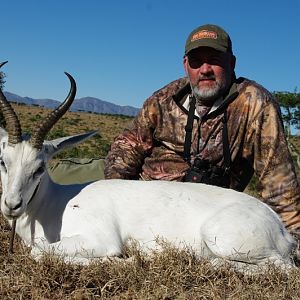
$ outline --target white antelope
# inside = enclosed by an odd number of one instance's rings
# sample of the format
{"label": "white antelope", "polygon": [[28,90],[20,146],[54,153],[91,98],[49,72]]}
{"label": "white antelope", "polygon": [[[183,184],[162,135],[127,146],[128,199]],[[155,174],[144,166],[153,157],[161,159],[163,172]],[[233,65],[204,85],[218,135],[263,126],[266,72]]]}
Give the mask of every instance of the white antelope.
{"label": "white antelope", "polygon": [[281,267],[294,267],[290,254],[295,247],[295,241],[285,228],[276,213],[260,201],[246,194],[223,188],[201,184],[160,181],[101,180],[93,183],[81,185],[60,185],[53,182],[47,172],[46,163],[52,156],[66,147],[71,146],[92,136],[95,132],[61,138],[50,141],[43,140],[47,133],[58,119],[67,111],[75,96],[76,86],[74,79],[67,73],[71,83],[71,88],[66,100],[37,127],[30,138],[22,137],[20,123],[13,109],[1,91],[0,96],[0,106],[7,123],[7,131],[0,129],[0,138],[1,148],[0,163],[3,192],[1,200],[1,210],[10,223],[17,218],[16,232],[27,245],[31,246],[35,255],[50,251],[76,263],[87,263],[94,258],[120,256],[126,243],[132,239],[138,242],[142,250],[147,251],[157,249],[157,238],[161,238],[179,247],[189,247],[200,257],[204,257],[216,262],[223,260],[229,261],[237,269],[247,266],[252,270],[268,262],[272,262]]}

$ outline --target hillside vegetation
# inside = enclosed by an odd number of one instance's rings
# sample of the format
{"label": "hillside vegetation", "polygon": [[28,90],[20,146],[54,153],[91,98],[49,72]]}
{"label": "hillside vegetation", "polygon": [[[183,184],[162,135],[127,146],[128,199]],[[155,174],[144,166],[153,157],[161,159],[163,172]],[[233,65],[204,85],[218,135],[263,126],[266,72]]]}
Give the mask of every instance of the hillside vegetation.
{"label": "hillside vegetation", "polygon": [[[191,250],[179,251],[165,244],[163,253],[154,255],[153,259],[148,261],[136,247],[125,250],[127,255],[135,254],[135,259],[130,263],[123,263],[114,261],[96,262],[88,266],[73,265],[46,254],[39,262],[34,261],[30,256],[28,248],[16,238],[14,248],[15,254],[8,254],[10,228],[1,214],[0,219],[0,300],[31,299],[37,300],[74,299],[178,299],[244,300],[255,299],[277,300],[300,299],[300,269],[294,270],[287,275],[272,267],[266,274],[247,276],[235,272],[226,265],[217,269],[213,268],[209,261],[197,259]],[[131,122],[132,118],[123,116],[101,115],[80,112],[76,113],[69,112],[58,122],[48,135],[48,139],[99,129],[101,137],[94,137],[76,148],[78,150],[70,150],[63,153],[60,157],[96,157],[105,156],[113,139]],[[43,108],[20,105],[13,105],[15,110],[19,117],[24,131],[29,132],[33,129],[49,110]]]}
{"label": "hillside vegetation", "polygon": [[[105,157],[114,138],[123,131],[124,127],[128,125],[132,121],[133,117],[118,115],[95,114],[86,112],[67,112],[54,126],[48,134],[47,139],[52,139],[69,135],[78,134],[94,130],[99,130],[99,134],[74,148],[65,151],[57,157],[73,157],[86,158]],[[13,107],[17,114],[20,120],[23,132],[30,133],[37,125],[52,110],[37,106],[30,106],[19,104],[13,104]]]}

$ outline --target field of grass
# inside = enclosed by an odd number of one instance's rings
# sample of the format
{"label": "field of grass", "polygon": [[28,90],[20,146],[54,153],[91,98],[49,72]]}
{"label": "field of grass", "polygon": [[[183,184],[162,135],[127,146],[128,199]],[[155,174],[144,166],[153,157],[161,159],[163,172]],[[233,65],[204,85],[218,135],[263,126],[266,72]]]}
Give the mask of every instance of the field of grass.
{"label": "field of grass", "polygon": [[[300,299],[300,269],[294,270],[288,275],[282,273],[271,266],[267,274],[247,276],[235,272],[226,265],[215,270],[208,261],[198,259],[189,251],[179,251],[167,245],[162,253],[154,255],[153,260],[148,260],[134,247],[127,249],[127,255],[135,254],[135,258],[132,262],[124,263],[114,261],[96,262],[88,266],[83,266],[68,264],[57,258],[47,255],[38,263],[31,258],[28,248],[16,238],[14,246],[14,254],[8,254],[10,228],[1,215],[0,220],[0,299],[101,299],[210,299],[214,300],[229,299],[243,300],[258,299]],[[93,130],[99,128],[102,138],[95,137],[80,146],[78,152],[65,152],[62,156],[93,157],[105,156],[111,142],[130,122],[132,118],[84,113],[70,113],[65,115],[49,134],[50,138]],[[48,110],[38,107],[31,107],[20,105],[13,105],[20,118],[23,129],[29,133]],[[295,262],[300,265],[299,261]]]}
{"label": "field of grass", "polygon": [[33,299],[37,300],[52,299],[166,299],[203,299],[220,300],[227,299],[244,300],[255,299],[259,300],[264,299],[277,300],[300,299],[300,271],[296,270],[287,275],[272,267],[265,274],[248,276],[235,272],[225,265],[215,270],[208,261],[198,259],[189,251],[179,251],[169,246],[161,253],[154,255],[152,259],[148,260],[134,247],[128,250],[127,255],[135,255],[135,259],[131,262],[97,261],[88,266],[83,266],[66,263],[62,260],[46,254],[38,263],[29,256],[29,249],[17,239],[15,243],[15,253],[11,254],[7,253],[9,237],[9,228],[4,220],[0,217],[0,262],[1,266],[0,273],[0,299]]}
{"label": "field of grass", "polygon": [[35,262],[30,256],[28,250],[17,240],[15,244],[15,254],[7,254],[9,229],[4,221],[0,219],[0,228],[1,232],[0,239],[1,244],[0,255],[0,299],[32,299],[36,300],[85,299],[188,299],[222,300],[227,299],[244,300],[255,299],[260,300],[264,299],[285,300],[300,299],[300,271],[292,271],[288,276],[271,267],[266,274],[247,276],[234,272],[227,266],[214,269],[208,261],[198,259],[191,253],[187,251],[179,251],[167,246],[162,253],[154,255],[153,260],[148,260],[134,247],[129,254],[135,254],[135,260],[129,263],[97,261],[88,266],[83,266],[67,264],[60,259],[45,255],[41,261]]}

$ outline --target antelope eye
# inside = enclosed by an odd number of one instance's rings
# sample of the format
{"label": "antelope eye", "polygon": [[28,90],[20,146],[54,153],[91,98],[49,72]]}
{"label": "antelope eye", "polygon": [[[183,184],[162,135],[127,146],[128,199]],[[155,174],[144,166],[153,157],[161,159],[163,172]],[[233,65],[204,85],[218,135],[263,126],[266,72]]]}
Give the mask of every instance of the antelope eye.
{"label": "antelope eye", "polygon": [[34,173],[35,178],[36,177],[41,175],[41,173],[42,175],[44,171],[44,167],[40,166]]}
{"label": "antelope eye", "polygon": [[0,166],[2,170],[3,168],[6,172],[6,166],[3,160],[1,158],[0,160]]}

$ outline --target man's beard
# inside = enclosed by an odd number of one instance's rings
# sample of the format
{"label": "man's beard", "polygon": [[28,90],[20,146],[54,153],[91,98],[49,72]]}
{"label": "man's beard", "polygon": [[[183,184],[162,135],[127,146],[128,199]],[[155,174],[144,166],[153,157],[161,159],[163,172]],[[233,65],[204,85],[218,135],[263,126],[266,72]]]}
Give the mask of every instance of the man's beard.
{"label": "man's beard", "polygon": [[[227,89],[229,84],[228,85],[229,79],[228,81],[224,73],[223,75],[220,79],[216,80],[215,76],[207,76],[199,78],[197,82],[194,84],[191,83],[191,87],[194,95],[197,101],[198,102],[202,104],[211,106],[214,102],[216,100],[221,97],[225,93]],[[215,81],[211,87],[201,88],[201,90],[198,86],[199,82],[204,79],[214,79]]]}

